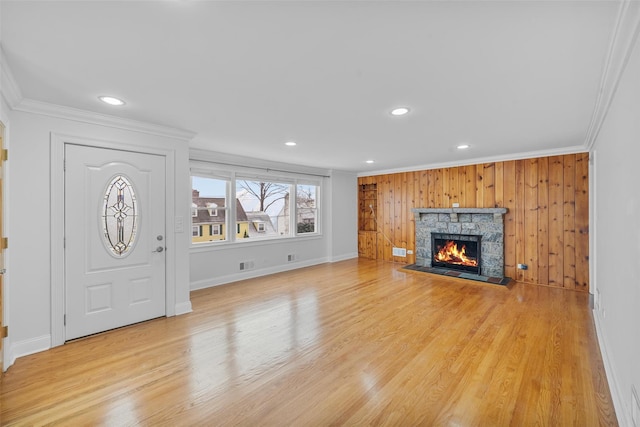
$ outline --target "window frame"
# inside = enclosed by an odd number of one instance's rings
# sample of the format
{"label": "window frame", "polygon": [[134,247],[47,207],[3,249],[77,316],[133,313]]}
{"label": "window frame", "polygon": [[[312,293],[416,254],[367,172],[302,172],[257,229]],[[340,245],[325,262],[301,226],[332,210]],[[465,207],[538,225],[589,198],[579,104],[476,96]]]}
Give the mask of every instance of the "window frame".
{"label": "window frame", "polygon": [[[295,208],[294,229],[297,236],[303,236],[314,235],[319,234],[320,222],[319,218],[320,216],[320,210],[321,190],[321,186],[315,182],[302,180],[296,183],[295,190]],[[298,207],[298,186],[311,186],[315,187],[315,207],[311,208],[302,208]],[[298,232],[298,219],[299,209],[312,209],[315,211],[314,220],[314,231],[310,232]],[[300,223],[308,223],[303,221]]]}

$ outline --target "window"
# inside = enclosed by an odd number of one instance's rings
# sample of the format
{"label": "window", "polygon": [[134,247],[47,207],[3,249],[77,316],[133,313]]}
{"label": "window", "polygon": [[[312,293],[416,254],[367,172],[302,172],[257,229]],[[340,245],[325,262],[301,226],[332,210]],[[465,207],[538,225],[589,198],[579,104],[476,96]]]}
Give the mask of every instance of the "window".
{"label": "window", "polygon": [[[193,231],[191,244],[223,244],[227,242],[249,242],[257,240],[288,238],[302,235],[319,234],[318,200],[320,180],[299,179],[290,176],[275,178],[269,173],[268,177],[261,175],[245,175],[231,171],[229,165],[224,165],[218,170],[194,160],[193,166],[200,165],[201,169],[192,169],[192,202],[191,207]],[[235,229],[235,233],[228,232]]]}
{"label": "window", "polygon": [[236,192],[239,203],[246,214],[247,218],[254,225],[248,229],[248,238],[273,238],[290,236],[290,197],[292,184],[287,182],[256,179],[236,179]]}
{"label": "window", "polygon": [[296,189],[296,229],[298,234],[313,233],[317,232],[316,224],[318,215],[317,210],[317,205],[318,187],[314,185],[297,184]]}
{"label": "window", "polygon": [[[229,180],[206,176],[192,176],[192,223],[194,230],[192,236],[192,243],[204,243],[214,241],[223,241],[227,239],[223,231],[227,220],[229,185]],[[198,233],[195,232],[196,227],[200,227]]]}
{"label": "window", "polygon": [[217,212],[218,204],[211,202],[206,203],[206,204],[209,215],[210,216],[217,216],[218,214],[218,210]]}

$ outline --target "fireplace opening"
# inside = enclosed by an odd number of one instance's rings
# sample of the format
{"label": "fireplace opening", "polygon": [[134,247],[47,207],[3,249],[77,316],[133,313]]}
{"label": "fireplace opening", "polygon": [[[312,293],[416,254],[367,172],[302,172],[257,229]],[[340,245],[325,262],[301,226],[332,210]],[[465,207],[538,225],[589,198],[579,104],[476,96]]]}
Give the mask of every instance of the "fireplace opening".
{"label": "fireplace opening", "polygon": [[481,256],[481,235],[475,235],[447,234],[441,233],[431,233],[432,245],[432,267],[442,267],[450,269],[480,274]]}

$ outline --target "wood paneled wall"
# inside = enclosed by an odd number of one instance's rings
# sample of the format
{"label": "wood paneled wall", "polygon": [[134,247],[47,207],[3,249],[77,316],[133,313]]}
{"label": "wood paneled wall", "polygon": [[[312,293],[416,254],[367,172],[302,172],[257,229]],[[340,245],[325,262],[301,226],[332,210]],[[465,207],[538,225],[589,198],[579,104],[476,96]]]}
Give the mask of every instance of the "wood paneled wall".
{"label": "wood paneled wall", "polygon": [[[415,219],[411,208],[452,207],[452,203],[459,203],[460,207],[504,207],[508,209],[505,219],[505,275],[519,281],[587,291],[589,286],[588,246],[589,242],[588,153],[575,154],[480,164],[475,165],[362,177],[358,179],[359,186],[375,184],[377,189],[377,207],[375,211],[377,231],[359,231],[359,246],[361,256],[409,264],[415,262]],[[392,256],[392,245],[414,251],[405,258]],[[517,263],[528,264],[528,270],[517,270]]]}

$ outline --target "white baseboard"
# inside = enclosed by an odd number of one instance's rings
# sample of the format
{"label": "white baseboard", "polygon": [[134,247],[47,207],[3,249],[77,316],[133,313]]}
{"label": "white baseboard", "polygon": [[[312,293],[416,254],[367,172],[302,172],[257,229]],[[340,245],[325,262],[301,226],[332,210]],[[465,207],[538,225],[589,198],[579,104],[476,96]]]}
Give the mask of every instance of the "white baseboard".
{"label": "white baseboard", "polygon": [[627,407],[624,403],[624,395],[621,391],[619,385],[616,375],[616,370],[612,360],[609,356],[608,351],[608,347],[599,311],[595,310],[592,310],[596,330],[596,334],[601,352],[607,380],[618,422],[621,427],[627,426],[631,426],[630,417],[626,410]]}
{"label": "white baseboard", "polygon": [[4,339],[6,340],[3,343],[3,360],[3,370],[5,371],[14,363],[16,358],[14,357],[12,349],[10,345],[9,344],[8,340]]}
{"label": "white baseboard", "polygon": [[176,304],[175,309],[175,314],[176,316],[186,314],[192,312],[192,305],[190,301],[185,302]]}
{"label": "white baseboard", "polygon": [[358,252],[353,252],[355,253],[351,253],[335,256],[331,258],[331,262],[337,262],[351,259],[358,258]]}
{"label": "white baseboard", "polygon": [[302,268],[329,262],[329,260],[324,258],[290,263],[262,269],[251,270],[240,273],[236,273],[224,276],[216,277],[198,281],[191,282],[190,289],[192,291],[216,286],[234,282],[268,275]]}
{"label": "white baseboard", "polygon": [[7,359],[8,363],[6,367],[14,364],[17,358],[40,352],[48,350],[51,348],[51,336],[50,334],[14,343],[11,344],[7,355]]}

